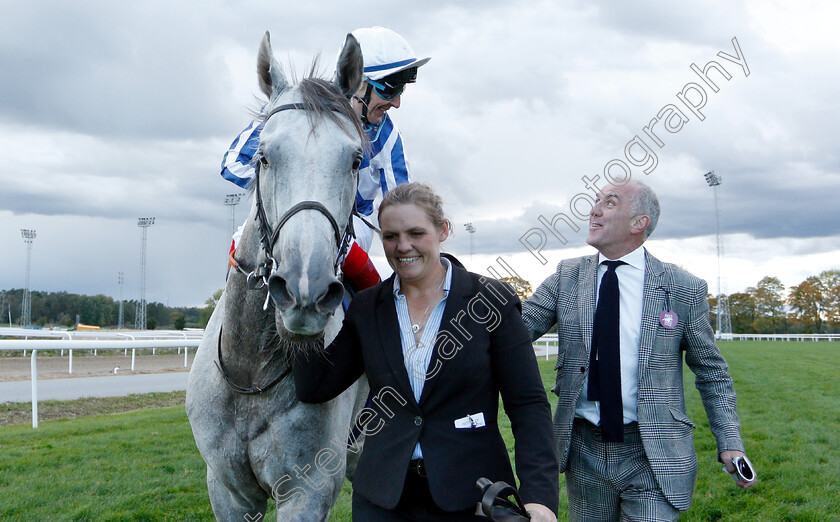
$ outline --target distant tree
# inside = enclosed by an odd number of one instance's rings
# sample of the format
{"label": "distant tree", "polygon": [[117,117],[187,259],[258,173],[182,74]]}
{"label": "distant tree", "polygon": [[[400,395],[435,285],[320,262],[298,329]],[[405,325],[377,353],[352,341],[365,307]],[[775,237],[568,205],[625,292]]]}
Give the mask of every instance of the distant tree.
{"label": "distant tree", "polygon": [[818,276],[820,281],[824,306],[825,318],[831,329],[837,331],[840,327],[840,270],[834,269],[825,271]]}
{"label": "distant tree", "polygon": [[223,292],[223,289],[219,289],[209,298],[205,302],[205,306],[200,312],[199,317],[199,321],[202,328],[206,327],[207,324]]}
{"label": "distant tree", "polygon": [[146,326],[148,330],[154,330],[158,327],[158,322],[156,318],[154,317],[147,317]]}
{"label": "distant tree", "polygon": [[709,321],[715,331],[719,330],[718,329],[716,323],[717,319],[717,315],[718,298],[710,293],[707,293],[707,301],[709,305]]}
{"label": "distant tree", "polygon": [[172,312],[172,321],[173,327],[177,330],[183,330],[186,325],[186,318],[183,313],[179,312],[180,311]]}
{"label": "distant tree", "polygon": [[754,323],[756,318],[755,299],[751,293],[747,292],[732,293],[728,298],[729,302],[731,324],[733,332],[742,333],[754,333]]}
{"label": "distant tree", "polygon": [[154,318],[156,326],[163,327],[171,326],[172,317],[171,316],[171,310],[163,304],[158,302],[147,303],[146,315],[147,321],[147,327],[150,319]]}
{"label": "distant tree", "polygon": [[788,296],[788,304],[792,310],[792,315],[801,322],[806,333],[822,333],[823,325],[823,319],[824,301],[821,280],[816,276],[811,276],[797,286],[791,287]]}
{"label": "distant tree", "polygon": [[785,329],[785,310],[784,295],[785,287],[777,277],[764,276],[758,283],[756,287],[748,290],[754,297],[755,305],[755,312],[754,331],[760,333],[779,333]]}
{"label": "distant tree", "polygon": [[533,293],[532,287],[528,281],[518,276],[513,276],[509,277],[503,277],[498,280],[507,283],[513,287],[520,299],[523,301],[529,298]]}

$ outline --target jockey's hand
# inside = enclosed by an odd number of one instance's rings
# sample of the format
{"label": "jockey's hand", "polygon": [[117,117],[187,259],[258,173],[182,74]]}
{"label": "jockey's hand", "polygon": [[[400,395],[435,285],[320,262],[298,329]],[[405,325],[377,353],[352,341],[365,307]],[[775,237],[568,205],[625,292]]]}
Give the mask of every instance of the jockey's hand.
{"label": "jockey's hand", "polygon": [[543,505],[535,503],[529,503],[524,506],[525,509],[531,517],[532,522],[557,522],[557,517],[549,508]]}

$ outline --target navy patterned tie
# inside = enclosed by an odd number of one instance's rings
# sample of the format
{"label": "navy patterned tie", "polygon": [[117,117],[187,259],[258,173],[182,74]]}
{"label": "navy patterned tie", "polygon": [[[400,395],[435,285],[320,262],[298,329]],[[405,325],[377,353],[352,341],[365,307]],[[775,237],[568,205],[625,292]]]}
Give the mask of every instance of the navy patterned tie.
{"label": "navy patterned tie", "polygon": [[623,442],[623,408],[621,395],[619,307],[619,289],[616,268],[626,263],[622,261],[603,261],[608,268],[601,281],[596,311],[594,317],[588,388],[588,400],[600,402],[601,425],[604,442]]}

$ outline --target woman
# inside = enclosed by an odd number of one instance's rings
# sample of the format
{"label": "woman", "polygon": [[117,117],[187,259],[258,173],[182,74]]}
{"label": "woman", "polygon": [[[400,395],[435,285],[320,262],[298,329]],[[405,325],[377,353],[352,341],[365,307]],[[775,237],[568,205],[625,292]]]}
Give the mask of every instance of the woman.
{"label": "woman", "polygon": [[334,398],[366,372],[371,388],[371,404],[356,420],[367,436],[354,476],[353,515],[356,520],[477,520],[474,511],[480,496],[475,482],[481,477],[515,484],[506,448],[496,423],[500,392],[513,430],[521,497],[534,521],[555,521],[558,502],[558,474],[549,408],[527,330],[520,316],[520,303],[513,290],[498,281],[467,272],[454,257],[440,254],[440,245],[451,231],[439,197],[426,185],[408,182],[389,191],[378,209],[384,252],[395,273],[389,279],[354,296],[339,334],[326,351],[326,356],[294,361],[294,374],[298,398],[305,402],[324,402]]}

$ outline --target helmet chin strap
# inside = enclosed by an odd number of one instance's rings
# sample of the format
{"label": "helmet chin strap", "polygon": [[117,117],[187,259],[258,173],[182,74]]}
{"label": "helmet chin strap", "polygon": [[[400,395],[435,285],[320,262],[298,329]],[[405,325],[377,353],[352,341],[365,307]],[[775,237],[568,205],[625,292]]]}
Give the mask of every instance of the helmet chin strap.
{"label": "helmet chin strap", "polygon": [[376,133],[374,137],[370,138],[372,142],[377,140],[382,129],[382,122],[375,124],[369,121],[367,117],[368,107],[373,87],[371,84],[366,82],[367,86],[363,99],[353,94],[353,98],[359,101],[363,105],[361,119],[364,126],[364,132],[369,133],[375,129]]}
{"label": "helmet chin strap", "polygon": [[363,98],[359,98],[356,94],[352,97],[359,101],[363,106],[362,110],[361,119],[366,128],[372,128],[373,124],[369,121],[367,117],[368,107],[370,100],[372,92],[373,87],[369,82],[365,82],[367,86]]}

